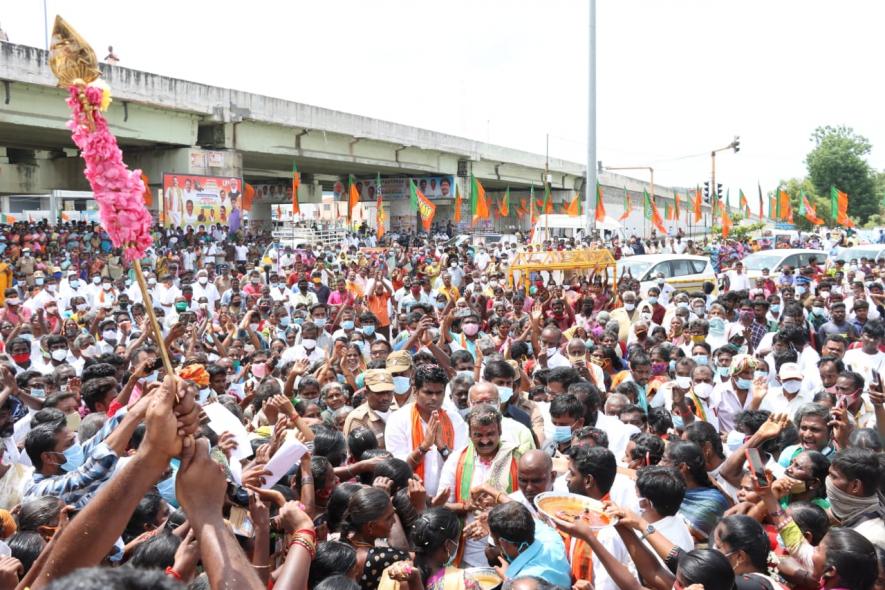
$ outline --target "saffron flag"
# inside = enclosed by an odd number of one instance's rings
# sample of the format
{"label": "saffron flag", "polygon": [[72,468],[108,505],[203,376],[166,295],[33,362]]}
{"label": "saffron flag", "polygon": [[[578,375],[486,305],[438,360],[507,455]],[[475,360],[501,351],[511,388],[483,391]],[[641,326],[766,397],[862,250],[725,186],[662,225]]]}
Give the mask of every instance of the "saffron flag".
{"label": "saffron flag", "polygon": [[764,202],[762,193],[761,184],[757,181],[758,192],[759,204],[759,216],[760,220],[764,218]]}
{"label": "saffron flag", "polygon": [[544,201],[542,207],[542,212],[546,214],[551,214],[554,212],[553,205],[551,197],[551,193],[549,184],[545,183]]}
{"label": "saffron flag", "polygon": [[831,215],[837,225],[843,225],[847,227],[854,227],[854,224],[848,216],[847,210],[848,208],[848,194],[838,190],[835,186],[831,186]]}
{"label": "saffron flag", "polygon": [[694,223],[699,223],[702,219],[703,216],[702,211],[702,198],[700,188],[696,187],[695,195],[694,200]]}
{"label": "saffron flag", "polygon": [[[380,173],[378,173],[376,177],[376,186],[375,184],[377,201],[376,208],[376,227],[377,237],[379,240],[385,235],[385,215],[383,207]],[[456,193],[457,191],[457,184],[456,186]]]}
{"label": "saffron flag", "polygon": [[141,177],[144,187],[143,199],[144,201],[145,207],[151,207],[153,203],[153,198],[151,190],[149,186],[149,179],[146,174],[142,173]]}
{"label": "saffron flag", "polygon": [[417,203],[417,207],[422,223],[423,228],[425,232],[429,232],[435,215],[436,207],[417,187],[412,179],[410,179],[410,198],[412,202]]}
{"label": "saffron flag", "polygon": [[[596,194],[595,220],[598,222],[602,222],[605,220],[606,214],[603,197],[603,192],[600,184],[597,181]],[[582,214],[581,213],[580,201],[578,207],[578,215]],[[579,195],[575,195],[575,200],[579,199]]]}
{"label": "saffron flag", "polygon": [[456,189],[454,207],[454,214],[453,219],[455,223],[460,223],[462,218],[462,196],[460,192],[460,183],[456,178],[455,189]]}
{"label": "saffron flag", "polygon": [[566,205],[565,209],[565,213],[572,217],[576,217],[581,214],[580,209],[580,196],[576,193],[572,200]]}
{"label": "saffron flag", "polygon": [[718,205],[721,213],[722,223],[722,234],[723,238],[728,238],[732,227],[732,224],[727,208],[722,206],[721,201]]}
{"label": "saffron flag", "polygon": [[748,219],[751,215],[750,208],[747,198],[741,189],[739,189],[739,205],[742,212]]}
{"label": "saffron flag", "polygon": [[347,216],[348,222],[352,221],[353,214],[353,210],[357,205],[359,201],[360,195],[358,190],[356,187],[356,182],[354,176],[350,175],[349,197],[348,202],[348,211]]}
{"label": "saffron flag", "polygon": [[471,195],[471,202],[472,224],[481,219],[489,219],[490,215],[486,194],[484,189],[480,181],[475,176],[471,175],[471,184],[472,188]]}
{"label": "saffron flag", "polygon": [[779,201],[777,198],[777,194],[776,192],[773,194],[769,194],[769,218],[776,220],[779,219]]}
{"label": "saffron flag", "polygon": [[627,189],[624,186],[624,211],[620,217],[618,221],[624,221],[629,218],[632,211],[631,203]]}
{"label": "saffron flag", "polygon": [[679,196],[678,192],[674,191],[674,202],[673,209],[674,207],[673,218],[674,221],[678,221],[680,213],[680,203]]}
{"label": "saffron flag", "polygon": [[825,222],[816,215],[816,210],[808,199],[804,192],[800,192],[800,209],[799,213],[805,217],[810,223],[817,225],[821,225]]}
{"label": "saffron flag", "polygon": [[646,207],[649,214],[646,216],[650,218],[653,225],[663,234],[667,233],[663,224],[663,220],[657,207],[653,200],[652,201],[647,191],[644,191],[644,195],[646,203]]}
{"label": "saffron flag", "polygon": [[792,208],[789,194],[785,190],[781,189],[780,192],[780,213],[781,219],[790,223],[794,223]]}
{"label": "saffron flag", "polygon": [[245,211],[251,211],[253,201],[255,192],[254,188],[250,183],[245,183],[244,186],[242,204],[242,209]]}
{"label": "saffron flag", "polygon": [[668,221],[672,221],[674,220],[673,213],[674,215],[674,210],[672,205],[668,202],[666,203],[665,204],[665,219]]}
{"label": "saffron flag", "polygon": [[298,192],[301,181],[300,173],[297,167],[297,164],[293,162],[292,181],[292,210],[293,216],[300,213],[300,209],[298,196]]}
{"label": "saffron flag", "polygon": [[503,200],[502,204],[499,206],[499,210],[500,216],[505,217],[509,216],[510,189],[507,186]]}

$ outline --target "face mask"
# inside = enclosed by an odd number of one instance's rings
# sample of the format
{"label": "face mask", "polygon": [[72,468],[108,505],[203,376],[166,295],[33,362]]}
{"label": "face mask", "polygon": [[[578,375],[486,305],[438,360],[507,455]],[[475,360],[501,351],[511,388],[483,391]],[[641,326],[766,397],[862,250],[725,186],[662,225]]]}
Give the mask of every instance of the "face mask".
{"label": "face mask", "polygon": [[354,328],[354,321],[352,320],[345,320],[341,322],[341,328],[345,330],[353,330]]}
{"label": "face mask", "polygon": [[709,361],[708,355],[695,355],[692,357],[695,362],[700,365],[707,365]]}
{"label": "face mask", "polygon": [[148,284],[151,288],[152,287],[156,286],[157,282],[156,279],[152,278],[151,278],[149,279],[148,280]]}
{"label": "face mask", "polygon": [[41,388],[31,388],[30,391],[31,396],[41,399],[45,399],[45,389]]}
{"label": "face mask", "polygon": [[163,499],[171,506],[177,509],[179,506],[175,493],[175,489],[176,475],[177,471],[173,471],[173,475],[168,478],[161,481],[156,485],[158,492]]}
{"label": "face mask", "polygon": [[436,304],[436,308],[439,310],[441,310],[445,309],[446,305],[446,301],[437,301]]}
{"label": "face mask", "polygon": [[699,306],[693,308],[693,313],[700,318],[703,318],[705,315],[705,308]]}
{"label": "face mask", "polygon": [[552,357],[558,353],[559,349],[558,347],[548,347],[546,350],[546,354],[548,358],[548,359]]}
{"label": "face mask", "polygon": [[498,386],[497,388],[499,395],[499,400],[500,404],[505,404],[509,402],[513,395],[513,391],[512,387]]}
{"label": "face mask", "polygon": [[72,289],[78,289],[80,285],[80,281],[76,279],[74,279],[69,281],[69,284]]}
{"label": "face mask", "polygon": [[770,311],[774,314],[778,314],[780,311],[780,305],[778,304],[771,304],[770,307]]}
{"label": "face mask", "polygon": [[731,452],[735,452],[743,445],[745,437],[744,433],[734,430],[729,432],[726,441],[726,446]]}
{"label": "face mask", "polygon": [[92,282],[94,283],[92,284],[99,285],[101,282],[101,278],[99,277],[93,277]]}
{"label": "face mask", "polygon": [[652,374],[656,376],[663,375],[667,372],[668,366],[668,362],[653,362],[651,368]]}
{"label": "face mask", "polygon": [[291,321],[289,317],[287,316],[283,316],[281,317],[280,318],[280,325],[283,327],[287,327],[290,325]]}
{"label": "face mask", "polygon": [[102,332],[102,336],[103,340],[111,342],[116,342],[117,338],[116,331],[114,330],[106,330]]}
{"label": "face mask", "polygon": [[21,304],[21,300],[17,297],[13,297],[15,298],[11,298],[7,299],[7,304],[10,306],[17,306]]}
{"label": "face mask", "polygon": [[56,349],[51,352],[52,359],[58,362],[64,361],[67,357],[68,351],[67,349]]}
{"label": "face mask", "polygon": [[254,331],[258,331],[259,325],[258,323],[250,323],[249,326],[251,331],[256,332]]}
{"label": "face mask", "polygon": [[373,336],[375,333],[375,329],[376,329],[375,325],[367,325],[362,327],[362,333],[366,336]]}
{"label": "face mask", "polygon": [[653,296],[652,297],[648,297],[648,303],[652,304],[653,305],[657,304],[658,300],[658,298]]}
{"label": "face mask", "polygon": [[675,378],[676,385],[681,389],[688,389],[691,385],[691,376],[678,376],[678,374]]}
{"label": "face mask", "polygon": [[657,283],[659,286],[663,286],[665,283],[665,279],[661,278],[659,278],[658,280],[657,278]]}
{"label": "face mask", "polygon": [[720,334],[724,333],[725,327],[725,320],[718,316],[714,316],[709,319],[709,331],[712,333]]}
{"label": "face mask", "polygon": [[12,355],[12,358],[15,363],[19,365],[23,365],[30,360],[30,353],[21,353]]}
{"label": "face mask", "polygon": [[796,289],[796,295],[803,295],[805,292],[805,287],[801,286],[797,286]]}
{"label": "face mask", "polygon": [[206,285],[208,282],[208,277],[207,277],[202,276],[198,278],[198,282],[202,285]]}
{"label": "face mask", "polygon": [[41,277],[37,277],[39,278],[35,278],[35,284],[39,286],[40,286],[44,285],[45,279]]}
{"label": "face mask", "polygon": [[822,318],[825,314],[825,308],[817,306],[813,306],[815,307],[812,307],[812,313]]}
{"label": "face mask", "polygon": [[682,416],[673,414],[672,417],[672,422],[675,430],[684,430],[684,422]]}
{"label": "face mask", "polygon": [[267,367],[266,363],[262,362],[260,363],[256,363],[251,366],[251,371],[254,376],[259,379],[264,378],[267,374]]}
{"label": "face mask", "polygon": [[553,440],[558,443],[563,443],[571,440],[572,435],[572,431],[570,426],[554,426]]}
{"label": "face mask", "polygon": [[175,306],[176,311],[180,313],[186,311],[188,306],[186,302],[177,302],[176,301]]}
{"label": "face mask", "polygon": [[754,371],[754,379],[758,379],[763,378],[768,379],[769,377],[769,373],[765,371]]}
{"label": "face mask", "polygon": [[85,459],[83,450],[80,443],[75,443],[63,452],[66,462],[59,467],[66,472],[70,472],[79,468],[83,463]]}
{"label": "face mask", "polygon": [[88,305],[84,303],[76,304],[76,308],[78,312],[84,312],[88,309]]}
{"label": "face mask", "polygon": [[473,336],[477,334],[479,330],[479,324],[475,323],[467,323],[462,325],[462,331],[468,336]]}
{"label": "face mask", "polygon": [[682,301],[678,303],[677,304],[677,308],[688,309],[689,307],[689,303],[686,301]]}
{"label": "face mask", "polygon": [[96,345],[93,344],[88,346],[82,351],[85,356],[90,357],[94,357],[98,355],[98,349]]}
{"label": "face mask", "polygon": [[633,311],[636,307],[635,303],[625,303],[624,306],[625,310],[629,311]]}
{"label": "face mask", "polygon": [[326,318],[313,318],[313,323],[317,326],[321,328],[325,327],[326,323]]}
{"label": "face mask", "polygon": [[731,367],[717,367],[717,373],[719,376],[724,378],[730,376],[731,372]]}
{"label": "face mask", "polygon": [[102,287],[104,291],[108,291],[110,290],[112,285],[108,283],[104,284],[103,283]]}
{"label": "face mask", "polygon": [[735,380],[735,384],[738,389],[749,390],[752,385],[752,380],[738,377]]}
{"label": "face mask", "polygon": [[797,393],[801,387],[801,381],[790,380],[783,382],[782,386],[784,391],[791,394]]}
{"label": "face mask", "polygon": [[711,393],[714,387],[711,383],[701,382],[693,384],[693,391],[698,397],[703,399],[707,399]]}
{"label": "face mask", "polygon": [[411,382],[409,377],[395,376],[393,378],[394,390],[396,394],[402,395],[409,391],[411,386]]}
{"label": "face mask", "polygon": [[315,348],[316,344],[316,340],[312,339],[310,339],[304,338],[306,339],[302,339],[302,345],[305,349],[306,350],[312,350]]}

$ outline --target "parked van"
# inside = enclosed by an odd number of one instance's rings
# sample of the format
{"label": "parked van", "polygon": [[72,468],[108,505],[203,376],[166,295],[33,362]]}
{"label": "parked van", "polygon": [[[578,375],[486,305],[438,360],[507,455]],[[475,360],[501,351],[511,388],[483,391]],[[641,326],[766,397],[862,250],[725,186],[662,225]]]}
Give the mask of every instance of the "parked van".
{"label": "parked van", "polygon": [[[572,216],[565,214],[543,214],[538,216],[531,239],[531,244],[543,244],[544,241],[574,238],[577,242],[583,240],[587,235],[587,220],[585,216]],[[625,237],[622,225],[615,219],[607,216],[602,222],[597,221],[595,226],[601,232],[605,238],[610,238],[613,234],[620,238],[623,244]]]}

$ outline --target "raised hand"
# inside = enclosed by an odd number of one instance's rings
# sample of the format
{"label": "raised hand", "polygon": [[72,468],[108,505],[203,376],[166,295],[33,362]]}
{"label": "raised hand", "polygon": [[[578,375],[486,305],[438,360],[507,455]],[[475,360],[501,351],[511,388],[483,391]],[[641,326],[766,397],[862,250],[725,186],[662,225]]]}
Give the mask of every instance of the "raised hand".
{"label": "raised hand", "polygon": [[187,514],[189,519],[210,518],[219,517],[225,500],[226,482],[225,473],[219,464],[210,458],[208,441],[204,439],[198,439],[195,444],[185,448],[181,458],[181,465],[176,477],[176,497]]}
{"label": "raised hand", "polygon": [[422,451],[426,452],[435,444],[441,430],[441,425],[438,418],[438,411],[431,412],[430,420],[428,422],[424,440],[421,444]]}
{"label": "raised hand", "polygon": [[756,437],[763,441],[777,437],[786,427],[790,420],[788,414],[771,414],[769,417],[756,432]]}

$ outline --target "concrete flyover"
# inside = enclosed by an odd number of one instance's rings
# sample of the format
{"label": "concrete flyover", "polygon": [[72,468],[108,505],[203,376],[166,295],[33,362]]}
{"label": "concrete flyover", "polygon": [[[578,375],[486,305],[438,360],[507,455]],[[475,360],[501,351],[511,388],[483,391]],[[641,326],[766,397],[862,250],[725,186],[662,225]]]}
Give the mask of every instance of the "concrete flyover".
{"label": "concrete flyover", "polygon": [[[139,167],[149,176],[152,189],[160,190],[163,173],[242,177],[251,184],[285,184],[296,161],[303,177],[298,200],[315,203],[351,174],[360,178],[389,177],[453,176],[466,197],[469,174],[474,174],[493,195],[510,186],[515,205],[528,195],[530,185],[540,188],[544,180],[545,156],[410,126],[231,89],[216,87],[101,63],[102,76],[112,88],[114,100],[106,115],[131,167]],[[63,90],[58,88],[47,62],[47,51],[31,47],[0,42],[0,208],[9,213],[9,195],[44,195],[57,190],[88,190],[77,154],[65,125],[69,115]],[[550,158],[549,177],[555,201],[561,203],[583,189],[584,164]],[[623,187],[638,181],[603,173],[600,178],[612,216],[623,204]],[[257,199],[254,214],[269,213],[270,204],[289,202],[285,195],[270,193],[267,199]],[[452,211],[453,189],[448,199],[438,200],[438,219],[449,219]],[[672,196],[671,190],[658,186],[657,196]],[[634,197],[634,210],[642,205]]]}

